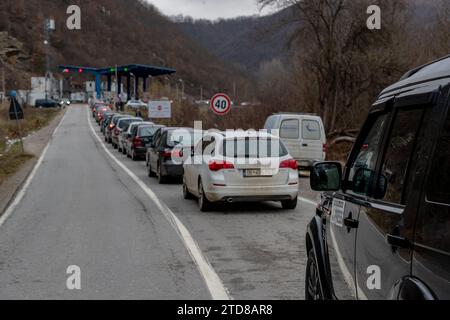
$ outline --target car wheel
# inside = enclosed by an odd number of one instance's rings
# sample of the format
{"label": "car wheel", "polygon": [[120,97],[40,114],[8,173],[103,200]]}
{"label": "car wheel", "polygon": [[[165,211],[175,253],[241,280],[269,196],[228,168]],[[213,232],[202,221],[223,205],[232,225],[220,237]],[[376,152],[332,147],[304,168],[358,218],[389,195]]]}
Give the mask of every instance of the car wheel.
{"label": "car wheel", "polygon": [[311,249],[308,255],[308,258],[306,270],[305,289],[305,296],[306,300],[323,300],[318,270],[315,257],[314,251]]}
{"label": "car wheel", "polygon": [[194,198],[192,194],[189,190],[186,183],[184,174],[183,176],[183,196],[185,200],[192,200]]}
{"label": "car wheel", "polygon": [[199,196],[198,201],[199,207],[202,212],[207,212],[211,210],[212,204],[207,198],[204,191],[202,182],[200,179],[199,184],[198,190],[199,192]]}
{"label": "car wheel", "polygon": [[118,144],[118,152],[122,153],[122,149]]}
{"label": "car wheel", "polygon": [[123,155],[126,155],[127,153],[126,149],[123,147],[122,150]]}
{"label": "car wheel", "polygon": [[288,210],[292,210],[296,209],[298,201],[298,200],[297,196],[295,199],[291,200],[281,201],[282,207],[284,209]]}
{"label": "car wheel", "polygon": [[157,169],[157,173],[158,183],[160,184],[164,184],[166,180],[164,176],[162,174],[161,170],[161,166],[158,162]]}

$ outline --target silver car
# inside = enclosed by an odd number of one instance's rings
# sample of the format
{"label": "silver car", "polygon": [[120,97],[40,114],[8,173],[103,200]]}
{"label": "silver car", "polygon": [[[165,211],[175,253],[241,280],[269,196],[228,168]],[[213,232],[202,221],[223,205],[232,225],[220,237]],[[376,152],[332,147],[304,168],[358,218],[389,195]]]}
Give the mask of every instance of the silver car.
{"label": "silver car", "polygon": [[284,209],[296,209],[299,187],[297,163],[289,153],[279,138],[266,133],[248,132],[241,131],[224,133],[218,132],[210,132],[206,134],[201,142],[197,144],[192,155],[183,165],[183,193],[185,199],[198,198],[199,206],[202,211],[209,211],[214,202],[245,202],[280,201]]}

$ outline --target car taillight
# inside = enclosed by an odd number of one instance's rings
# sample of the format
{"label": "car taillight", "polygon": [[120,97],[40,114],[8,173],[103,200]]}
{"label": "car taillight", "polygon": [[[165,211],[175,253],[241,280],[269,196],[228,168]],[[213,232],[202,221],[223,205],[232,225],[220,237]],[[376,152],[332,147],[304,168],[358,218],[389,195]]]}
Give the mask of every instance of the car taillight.
{"label": "car taillight", "polygon": [[298,168],[298,165],[296,160],[292,159],[287,159],[289,160],[285,160],[280,163],[280,168],[289,168],[295,170],[299,169]]}
{"label": "car taillight", "polygon": [[163,150],[165,151],[161,151],[160,154],[162,157],[167,159],[172,157],[172,152],[169,150]]}
{"label": "car taillight", "polygon": [[139,137],[135,137],[133,140],[133,144],[135,147],[138,146],[143,146],[143,140]]}
{"label": "car taillight", "polygon": [[328,145],[327,144],[323,144],[323,152],[326,153],[328,148]]}
{"label": "car taillight", "polygon": [[208,165],[210,171],[216,172],[221,170],[228,169],[234,169],[234,164],[230,163],[231,162],[224,161],[212,160],[214,161],[210,161]]}
{"label": "car taillight", "polygon": [[109,127],[111,131],[114,127],[114,124],[110,124]]}

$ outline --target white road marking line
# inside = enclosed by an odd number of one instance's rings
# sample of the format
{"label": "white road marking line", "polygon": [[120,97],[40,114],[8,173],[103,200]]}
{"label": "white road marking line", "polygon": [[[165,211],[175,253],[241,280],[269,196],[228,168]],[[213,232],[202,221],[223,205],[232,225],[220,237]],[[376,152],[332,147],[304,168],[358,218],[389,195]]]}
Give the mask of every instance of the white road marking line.
{"label": "white road marking line", "polygon": [[89,126],[92,132],[108,156],[126,173],[130,176],[156,205],[178,234],[196,265],[205,282],[208,289],[211,295],[214,300],[231,300],[232,298],[223,284],[221,280],[209,262],[188,230],[164,202],[162,202],[152,190],[138,177],[110,152],[95,130],[90,119],[90,114],[87,112]]}
{"label": "white road marking line", "polygon": [[47,144],[38,160],[23,186],[17,193],[14,199],[8,207],[0,218],[0,228],[5,223],[12,214],[25,195],[25,194],[43,161],[43,160],[46,155],[53,138],[60,127],[64,121],[67,114],[67,111],[62,118],[60,122],[53,132],[52,137]]}

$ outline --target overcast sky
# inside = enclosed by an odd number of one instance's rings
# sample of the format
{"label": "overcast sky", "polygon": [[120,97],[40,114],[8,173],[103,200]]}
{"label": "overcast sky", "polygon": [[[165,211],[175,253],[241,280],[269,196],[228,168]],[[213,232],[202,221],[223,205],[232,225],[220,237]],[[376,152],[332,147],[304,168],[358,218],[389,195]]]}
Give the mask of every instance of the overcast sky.
{"label": "overcast sky", "polygon": [[[197,19],[202,18],[213,20],[220,18],[229,18],[233,17],[260,14],[260,11],[256,0],[146,0],[153,4],[163,13],[170,16],[173,15],[187,15]],[[266,9],[263,14],[267,11]]]}

